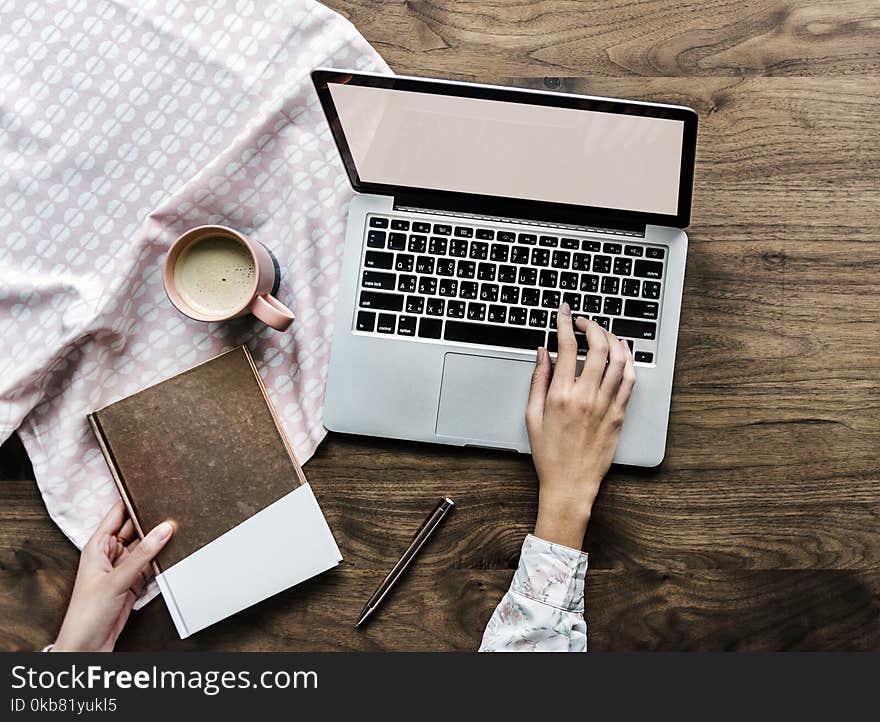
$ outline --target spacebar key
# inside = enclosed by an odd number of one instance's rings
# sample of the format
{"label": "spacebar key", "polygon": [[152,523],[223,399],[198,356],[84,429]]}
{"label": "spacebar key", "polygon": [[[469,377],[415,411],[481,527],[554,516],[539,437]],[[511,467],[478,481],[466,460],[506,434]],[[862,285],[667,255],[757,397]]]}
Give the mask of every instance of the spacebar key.
{"label": "spacebar key", "polygon": [[444,339],[449,341],[473,343],[534,350],[545,344],[545,332],[540,330],[461,322],[447,319],[445,326]]}

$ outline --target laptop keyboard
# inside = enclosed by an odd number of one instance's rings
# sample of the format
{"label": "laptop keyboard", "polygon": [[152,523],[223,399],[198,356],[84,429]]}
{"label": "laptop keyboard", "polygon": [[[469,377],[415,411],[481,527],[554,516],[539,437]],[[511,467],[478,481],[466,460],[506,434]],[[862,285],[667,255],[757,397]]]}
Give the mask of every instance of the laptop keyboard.
{"label": "laptop keyboard", "polygon": [[[566,231],[514,230],[508,226],[461,222],[463,218],[445,222],[379,215],[369,215],[361,267],[355,330],[362,333],[529,350],[545,345],[551,353],[557,350],[556,315],[561,301],[568,302],[575,316],[590,318],[604,328],[629,341],[637,363],[654,362],[666,249],[628,237],[613,241]],[[585,335],[576,333],[580,355],[587,351]]]}

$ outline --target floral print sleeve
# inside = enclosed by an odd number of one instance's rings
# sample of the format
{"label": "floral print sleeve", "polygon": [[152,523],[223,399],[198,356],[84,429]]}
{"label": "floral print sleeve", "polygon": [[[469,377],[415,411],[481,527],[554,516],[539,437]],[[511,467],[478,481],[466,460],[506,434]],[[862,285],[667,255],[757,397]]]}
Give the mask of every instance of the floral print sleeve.
{"label": "floral print sleeve", "polygon": [[519,565],[509,589],[496,609],[485,630],[480,650],[485,652],[498,651],[587,651],[587,631],[584,616],[584,580],[587,568],[588,556],[582,552],[528,534],[523,544]]}

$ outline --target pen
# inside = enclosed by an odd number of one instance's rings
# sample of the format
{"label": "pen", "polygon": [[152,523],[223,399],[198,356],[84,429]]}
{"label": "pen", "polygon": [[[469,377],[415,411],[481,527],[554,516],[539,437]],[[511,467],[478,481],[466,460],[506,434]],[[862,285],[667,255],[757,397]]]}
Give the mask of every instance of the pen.
{"label": "pen", "polygon": [[447,514],[454,506],[453,500],[442,497],[438,503],[419,528],[409,546],[367,602],[360,616],[355,625],[357,627],[367,620],[379,606],[389,591],[403,574],[420,550],[438,527]]}

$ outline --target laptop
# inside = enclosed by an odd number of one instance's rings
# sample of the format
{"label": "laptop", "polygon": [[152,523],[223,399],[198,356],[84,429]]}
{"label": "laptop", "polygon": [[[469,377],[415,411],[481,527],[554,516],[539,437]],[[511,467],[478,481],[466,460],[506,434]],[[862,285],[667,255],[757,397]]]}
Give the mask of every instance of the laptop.
{"label": "laptop", "polygon": [[[319,68],[311,76],[355,195],[350,205],[323,421],[330,430],[419,441],[530,452],[524,415],[537,348],[543,346],[556,358],[556,313],[561,301],[630,343],[638,379],[625,418],[615,463],[655,467],[664,457],[687,247],[698,115],[687,107],[430,79]],[[586,351],[585,336],[577,334],[581,358]]]}

